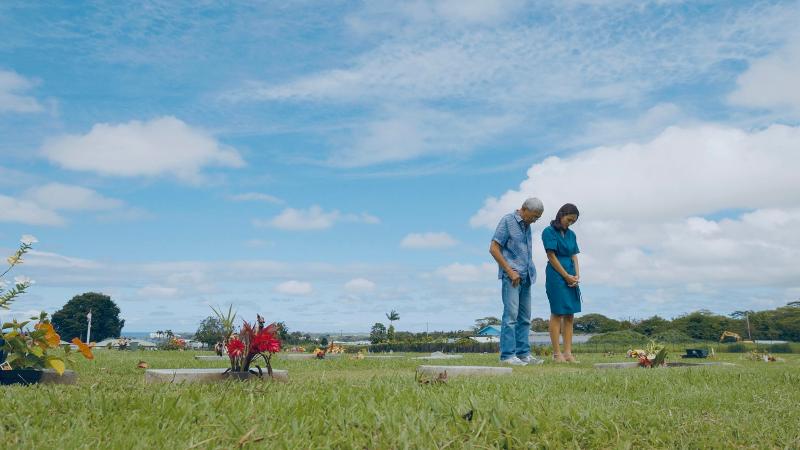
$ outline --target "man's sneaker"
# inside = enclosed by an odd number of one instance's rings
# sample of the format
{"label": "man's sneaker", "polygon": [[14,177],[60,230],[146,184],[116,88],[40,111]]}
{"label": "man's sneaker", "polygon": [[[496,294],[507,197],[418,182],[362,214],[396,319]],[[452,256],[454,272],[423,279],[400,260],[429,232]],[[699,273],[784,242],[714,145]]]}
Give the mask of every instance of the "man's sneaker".
{"label": "man's sneaker", "polygon": [[523,366],[528,364],[514,355],[513,357],[505,359],[503,359],[499,362],[506,364],[518,366]]}
{"label": "man's sneaker", "polygon": [[545,360],[528,355],[526,356],[518,359],[527,364],[536,365],[543,364]]}

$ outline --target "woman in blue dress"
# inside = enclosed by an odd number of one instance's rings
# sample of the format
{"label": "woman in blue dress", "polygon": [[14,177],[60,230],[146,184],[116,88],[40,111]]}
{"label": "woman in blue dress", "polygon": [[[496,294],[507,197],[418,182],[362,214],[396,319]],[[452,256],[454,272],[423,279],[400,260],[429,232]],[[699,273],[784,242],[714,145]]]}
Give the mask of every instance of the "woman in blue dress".
{"label": "woman in blue dress", "polygon": [[[575,233],[568,228],[576,222],[579,216],[579,211],[575,205],[569,203],[562,206],[557,213],[556,217],[542,233],[542,239],[548,260],[546,271],[546,289],[551,311],[549,326],[550,337],[553,349],[553,357],[556,362],[578,362],[572,354],[572,341],[574,314],[581,311],[581,298],[579,286],[580,275],[577,255],[579,251]],[[564,353],[560,351],[559,338],[563,334]]]}

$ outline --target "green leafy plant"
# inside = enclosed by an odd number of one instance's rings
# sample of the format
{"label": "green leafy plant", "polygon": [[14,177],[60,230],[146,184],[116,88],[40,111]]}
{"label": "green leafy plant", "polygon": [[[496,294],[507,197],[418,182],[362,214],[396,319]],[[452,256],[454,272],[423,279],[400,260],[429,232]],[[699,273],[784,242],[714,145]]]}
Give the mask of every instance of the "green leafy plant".
{"label": "green leafy plant", "polygon": [[16,252],[7,258],[8,266],[6,270],[0,275],[0,308],[8,310],[10,304],[17,297],[25,292],[34,282],[27,277],[23,276],[16,277],[14,282],[9,289],[6,290],[9,284],[2,279],[17,265],[23,263],[23,256],[31,249],[33,244],[39,241],[34,237],[29,235],[23,235],[20,241],[20,245]]}
{"label": "green leafy plant", "polygon": [[[36,369],[53,368],[58,374],[63,374],[65,367],[65,361],[69,360],[70,346],[65,346],[63,356],[53,354],[49,352],[59,347],[61,339],[50,321],[46,312],[41,312],[38,317],[32,317],[28,320],[19,322],[15,319],[10,322],[3,323],[0,329],[0,368],[4,370],[23,369]],[[16,277],[14,286],[0,296],[0,307],[8,310],[11,302],[34,283],[26,277]],[[34,236],[24,235],[20,241],[20,246],[16,252],[7,259],[9,266],[0,276],[0,281],[14,267],[23,262],[23,257],[37,240]],[[76,339],[72,340],[86,358],[93,359],[91,348]],[[34,320],[33,328],[28,327]]]}
{"label": "green leafy plant", "polygon": [[638,354],[639,366],[650,368],[661,367],[666,366],[667,350],[665,346],[653,340],[651,340],[643,354]]}
{"label": "green leafy plant", "polygon": [[[2,324],[3,338],[3,350],[8,356],[3,365],[6,370],[15,369],[36,369],[53,368],[58,374],[63,374],[70,352],[70,346],[65,346],[63,356],[51,354],[49,350],[58,348],[60,343],[60,336],[56,333],[47,317],[47,313],[41,312],[40,317],[32,317],[26,321],[21,322],[13,321]],[[33,320],[37,321],[32,330],[27,327]],[[84,354],[89,360],[93,357],[90,350]]]}
{"label": "green leafy plant", "polygon": [[235,326],[234,322],[236,318],[236,311],[234,311],[232,305],[229,305],[228,311],[225,314],[224,311],[221,307],[217,309],[212,306],[211,308],[219,322],[222,327],[224,336],[223,343],[227,343],[234,331]]}

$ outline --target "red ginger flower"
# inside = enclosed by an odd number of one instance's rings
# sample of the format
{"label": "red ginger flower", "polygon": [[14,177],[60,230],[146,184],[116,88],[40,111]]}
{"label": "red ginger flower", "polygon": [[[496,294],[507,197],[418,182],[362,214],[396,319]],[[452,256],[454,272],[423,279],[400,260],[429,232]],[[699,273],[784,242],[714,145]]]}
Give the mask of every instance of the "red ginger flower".
{"label": "red ginger flower", "polygon": [[275,329],[271,326],[261,330],[254,338],[251,347],[253,351],[260,353],[264,352],[275,353],[280,351],[280,340],[276,338],[273,331]]}
{"label": "red ginger flower", "polygon": [[236,357],[240,355],[244,352],[244,345],[242,341],[236,338],[229,340],[226,346],[227,351],[230,356]]}

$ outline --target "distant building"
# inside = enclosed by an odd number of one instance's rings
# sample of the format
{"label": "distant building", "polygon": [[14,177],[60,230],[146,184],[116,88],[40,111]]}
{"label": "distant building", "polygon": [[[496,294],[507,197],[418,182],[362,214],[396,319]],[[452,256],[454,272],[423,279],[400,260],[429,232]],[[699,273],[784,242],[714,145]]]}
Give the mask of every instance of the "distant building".
{"label": "distant building", "polygon": [[[128,344],[129,348],[138,348],[153,349],[157,347],[155,343],[144,340],[138,339],[129,339]],[[120,338],[109,338],[95,344],[96,349],[111,347],[112,348],[119,348]],[[78,347],[73,345],[76,349]]]}
{"label": "distant building", "polygon": [[334,341],[332,342],[336,345],[347,346],[361,346],[370,345],[372,341],[366,340],[361,340],[357,341]]}
{"label": "distant building", "polygon": [[481,343],[494,343],[499,342],[499,336],[477,336],[473,337],[470,337],[470,339],[476,342]]}
{"label": "distant building", "polygon": [[[530,344],[537,345],[550,345],[551,343],[550,337],[548,332],[535,332],[531,331],[529,334],[529,340]],[[574,334],[572,343],[586,343],[595,334]],[[560,341],[563,342],[563,337]]]}
{"label": "distant building", "polygon": [[487,325],[480,329],[475,335],[478,336],[489,337],[487,336],[499,337],[501,333],[500,326],[498,325]]}

